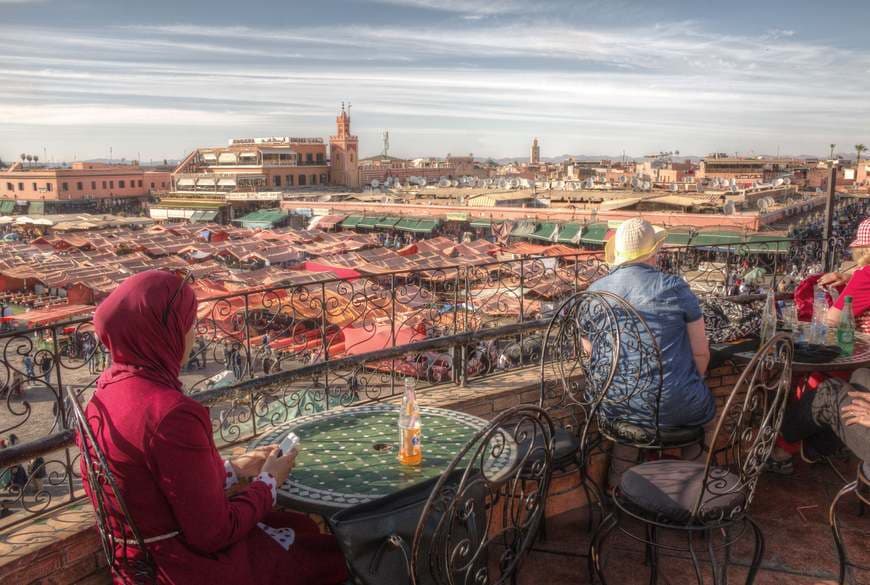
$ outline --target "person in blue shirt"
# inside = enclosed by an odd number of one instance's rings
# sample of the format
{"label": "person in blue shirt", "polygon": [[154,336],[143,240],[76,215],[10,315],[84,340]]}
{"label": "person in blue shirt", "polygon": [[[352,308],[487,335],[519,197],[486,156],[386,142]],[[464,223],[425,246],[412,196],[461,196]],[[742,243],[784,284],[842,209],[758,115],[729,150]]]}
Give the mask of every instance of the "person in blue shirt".
{"label": "person in blue shirt", "polygon": [[[710,355],[703,314],[698,299],[681,277],[662,272],[656,265],[656,254],[666,234],[662,232],[657,233],[652,225],[638,217],[623,223],[609,242],[606,253],[612,272],[589,286],[589,290],[610,292],[624,299],[644,318],[660,348],[663,378],[658,424],[664,427],[703,426],[715,417],[715,401],[703,378],[709,363]],[[637,412],[637,422],[655,424],[653,413]]]}

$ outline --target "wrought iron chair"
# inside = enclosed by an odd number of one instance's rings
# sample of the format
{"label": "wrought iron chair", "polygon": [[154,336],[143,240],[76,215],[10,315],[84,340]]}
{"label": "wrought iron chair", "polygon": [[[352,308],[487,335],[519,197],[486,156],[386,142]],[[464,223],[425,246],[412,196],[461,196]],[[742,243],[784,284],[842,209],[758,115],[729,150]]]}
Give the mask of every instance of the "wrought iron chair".
{"label": "wrought iron chair", "polygon": [[[777,335],[758,352],[740,376],[723,409],[705,462],[666,460],[647,462],[628,469],[614,493],[612,512],[601,524],[590,544],[591,572],[604,584],[602,553],[608,536],[616,527],[631,538],[645,544],[650,572],[650,583],[657,583],[657,550],[662,549],[688,551],[699,583],[703,583],[702,569],[696,550],[697,542],[706,543],[712,566],[713,580],[717,584],[726,582],[731,545],[749,528],[754,534],[755,548],[746,583],[753,583],[762,558],[764,543],[762,532],[748,514],[759,476],[772,449],[783,417],[790,384],[793,345],[789,336]],[[686,546],[659,543],[656,535],[662,529],[687,536]],[[724,548],[724,562],[720,564],[716,554]],[[717,534],[724,535],[721,544],[713,543]],[[637,522],[643,527],[643,534],[636,533]],[[624,519],[636,521],[626,526]]]}
{"label": "wrought iron chair", "polygon": [[[82,461],[81,467],[87,481],[86,489],[96,514],[97,526],[103,550],[113,575],[125,577],[133,575],[136,584],[148,584],[156,582],[156,567],[141,535],[130,515],[125,502],[119,491],[104,454],[97,444],[92,430],[87,420],[75,390],[68,386],[66,390],[69,397],[69,404],[72,409],[77,441]],[[133,548],[141,554],[131,559],[128,554],[129,548]],[[127,535],[122,538],[118,533]]]}
{"label": "wrought iron chair", "polygon": [[550,417],[541,408],[521,405],[504,412],[494,419],[462,448],[435,485],[424,507],[414,534],[410,558],[411,582],[415,585],[503,584],[515,583],[522,560],[536,538],[543,516],[552,471],[554,430]]}
{"label": "wrought iron chair", "polygon": [[[700,426],[666,427],[660,424],[661,395],[664,387],[664,369],[662,364],[660,347],[648,324],[633,306],[624,299],[612,293],[598,292],[609,303],[619,331],[618,357],[615,371],[610,384],[605,388],[596,412],[598,428],[602,435],[615,443],[639,449],[637,463],[642,462],[644,450],[654,450],[677,449],[697,445],[703,449],[704,437],[704,428]],[[598,352],[600,348],[594,347],[594,352]]]}
{"label": "wrought iron chair", "polygon": [[[555,424],[553,462],[554,478],[558,479],[575,473],[579,473],[579,487],[583,489],[590,506],[589,524],[591,529],[592,517],[591,506],[594,500],[603,513],[603,499],[594,481],[588,481],[586,470],[592,453],[600,444],[590,431],[591,415],[594,405],[610,384],[615,372],[619,333],[616,319],[606,298],[600,294],[586,291],[573,295],[562,304],[552,318],[544,335],[540,369],[539,407],[548,412]],[[596,361],[592,360],[591,347],[601,348],[596,353]]]}
{"label": "wrought iron chair", "polygon": [[865,571],[870,571],[870,567],[853,565],[848,558],[839,525],[838,510],[838,502],[849,493],[854,493],[860,504],[860,514],[863,515],[866,506],[870,506],[870,480],[862,464],[858,465],[857,479],[845,485],[835,497],[830,507],[829,514],[829,521],[838,554],[840,569],[838,583],[842,585],[846,583],[847,570],[849,566],[859,568]]}

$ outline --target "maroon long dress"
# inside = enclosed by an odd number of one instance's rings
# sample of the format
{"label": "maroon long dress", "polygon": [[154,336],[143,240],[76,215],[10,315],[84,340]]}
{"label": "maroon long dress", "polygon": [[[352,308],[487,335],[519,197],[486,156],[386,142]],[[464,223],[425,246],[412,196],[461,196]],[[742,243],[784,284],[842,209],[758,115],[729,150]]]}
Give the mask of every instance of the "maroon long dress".
{"label": "maroon long dress", "polygon": [[[113,364],[101,377],[95,394],[85,412],[98,444],[104,450],[122,495],[143,539],[175,533],[179,535],[147,544],[157,566],[158,583],[181,585],[198,583],[333,585],[346,580],[345,562],[332,536],[320,534],[315,524],[303,515],[272,512],[273,498],[270,485],[257,480],[229,499],[223,490],[227,472],[213,441],[211,421],[206,408],[182,394],[178,377],[183,356],[184,334],[194,323],[197,299],[187,284],[179,290],[180,278],[169,273],[152,271],[129,278],[99,306],[94,321],[97,334],[112,354]],[[287,550],[257,525],[292,528],[296,536]],[[132,534],[114,519],[116,535],[132,540]],[[134,582],[129,574],[115,577],[117,583]],[[129,557],[141,554],[133,548]],[[167,324],[162,320],[168,306]]]}

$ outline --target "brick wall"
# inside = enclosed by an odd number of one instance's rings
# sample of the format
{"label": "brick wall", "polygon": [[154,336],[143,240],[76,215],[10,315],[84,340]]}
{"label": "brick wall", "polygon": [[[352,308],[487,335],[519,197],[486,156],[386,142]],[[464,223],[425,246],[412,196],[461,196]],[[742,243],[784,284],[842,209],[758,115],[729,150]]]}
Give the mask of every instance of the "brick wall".
{"label": "brick wall", "polygon": [[[101,547],[99,536],[93,522],[93,514],[83,514],[76,530],[70,531],[67,537],[53,538],[28,554],[22,555],[13,561],[0,565],[0,582],[18,585],[69,585],[73,584],[90,585],[106,585],[111,583],[106,560]],[[24,526],[19,529],[26,533],[32,527]]]}

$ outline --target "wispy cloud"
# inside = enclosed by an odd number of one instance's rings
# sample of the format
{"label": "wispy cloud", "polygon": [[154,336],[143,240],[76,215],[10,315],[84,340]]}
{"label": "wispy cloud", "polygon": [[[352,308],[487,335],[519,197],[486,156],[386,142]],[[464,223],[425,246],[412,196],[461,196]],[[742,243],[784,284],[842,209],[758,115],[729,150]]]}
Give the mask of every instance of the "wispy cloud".
{"label": "wispy cloud", "polygon": [[529,5],[511,0],[392,0],[371,0],[377,3],[429,10],[477,15],[492,15],[512,13],[530,9]]}
{"label": "wispy cloud", "polygon": [[[0,25],[0,53],[7,57],[0,66],[0,128],[35,128],[33,135],[43,135],[47,126],[130,129],[130,135],[157,126],[165,141],[211,140],[242,132],[309,131],[316,135],[328,135],[337,103],[350,98],[354,104],[354,123],[366,152],[375,150],[380,130],[391,127],[395,152],[416,155],[472,149],[481,154],[506,155],[524,151],[528,135],[541,135],[549,152],[611,152],[679,148],[682,152],[731,151],[747,147],[772,151],[780,144],[811,153],[816,143],[866,141],[856,121],[870,118],[870,78],[857,72],[870,70],[870,54],[803,40],[793,31],[776,28],[757,36],[717,33],[692,20],[639,27],[600,28],[540,20],[500,21],[466,9],[465,16],[481,16],[482,20],[457,20],[448,33],[430,26],[303,26],[291,28],[184,24],[70,29]],[[414,133],[437,138],[421,145]]]}

